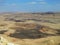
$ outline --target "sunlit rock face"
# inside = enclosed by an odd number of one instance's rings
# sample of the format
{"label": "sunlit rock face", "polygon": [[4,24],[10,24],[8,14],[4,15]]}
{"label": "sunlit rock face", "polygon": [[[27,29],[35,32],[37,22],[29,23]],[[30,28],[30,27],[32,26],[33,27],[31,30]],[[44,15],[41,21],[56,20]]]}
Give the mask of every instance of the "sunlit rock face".
{"label": "sunlit rock face", "polygon": [[6,41],[8,40],[2,37],[0,37],[0,45],[19,45],[17,44],[11,43],[8,41]]}

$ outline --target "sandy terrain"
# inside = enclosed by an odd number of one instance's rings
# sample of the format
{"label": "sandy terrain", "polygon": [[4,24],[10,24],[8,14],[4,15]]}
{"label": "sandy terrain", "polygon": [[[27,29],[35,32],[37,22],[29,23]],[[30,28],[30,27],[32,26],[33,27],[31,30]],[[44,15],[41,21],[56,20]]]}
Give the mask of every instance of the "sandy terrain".
{"label": "sandy terrain", "polygon": [[45,14],[43,15],[39,14],[35,13],[37,14],[25,13],[19,13],[13,14],[9,13],[11,14],[0,14],[0,32],[1,36],[5,37],[8,41],[19,44],[20,45],[60,45],[60,14],[53,14],[55,15],[51,14]]}

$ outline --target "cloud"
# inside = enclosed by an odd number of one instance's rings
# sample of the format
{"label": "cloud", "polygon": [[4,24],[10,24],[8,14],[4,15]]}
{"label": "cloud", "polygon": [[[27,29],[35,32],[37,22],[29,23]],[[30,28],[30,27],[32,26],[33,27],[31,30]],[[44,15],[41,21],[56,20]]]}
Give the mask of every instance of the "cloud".
{"label": "cloud", "polygon": [[48,3],[44,0],[37,0],[39,4],[46,4]]}
{"label": "cloud", "polygon": [[38,3],[40,4],[48,4],[44,1],[40,2]]}
{"label": "cloud", "polygon": [[34,2],[28,2],[28,4],[38,4],[43,5],[41,4],[46,4],[48,3],[44,0],[38,0]]}
{"label": "cloud", "polygon": [[37,4],[37,2],[30,2],[27,4]]}
{"label": "cloud", "polygon": [[39,1],[45,1],[43,0],[36,0]]}

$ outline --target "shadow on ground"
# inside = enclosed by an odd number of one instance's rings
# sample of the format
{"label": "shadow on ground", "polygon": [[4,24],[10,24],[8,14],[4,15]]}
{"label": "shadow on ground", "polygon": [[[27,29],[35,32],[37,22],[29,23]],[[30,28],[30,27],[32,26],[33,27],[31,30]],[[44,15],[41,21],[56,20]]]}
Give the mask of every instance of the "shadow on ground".
{"label": "shadow on ground", "polygon": [[[53,29],[47,26],[35,25],[32,26],[32,28],[30,24],[26,25],[28,24],[24,25],[21,27],[21,26],[13,28],[16,29],[14,31],[16,32],[12,33],[6,30],[2,30],[1,29],[0,34],[4,34],[9,36],[12,37],[22,39],[35,39],[42,38],[50,36],[55,36],[59,35],[60,37],[60,29]],[[25,26],[27,28],[21,28]],[[16,26],[17,26],[17,25],[16,24]],[[34,27],[34,28],[33,29],[33,27]]]}
{"label": "shadow on ground", "polygon": [[[33,29],[27,30],[29,29],[16,29],[15,33],[8,35],[11,37],[13,37],[21,39],[35,39],[42,38],[50,36],[55,36],[59,34],[54,32],[56,31],[55,30],[48,27],[40,26],[35,29]],[[46,33],[50,31],[48,30],[54,30],[53,33],[55,34],[48,33]],[[58,30],[58,32],[59,32],[59,31]]]}
{"label": "shadow on ground", "polygon": [[3,34],[8,31],[6,30],[2,30],[1,29],[0,34]]}

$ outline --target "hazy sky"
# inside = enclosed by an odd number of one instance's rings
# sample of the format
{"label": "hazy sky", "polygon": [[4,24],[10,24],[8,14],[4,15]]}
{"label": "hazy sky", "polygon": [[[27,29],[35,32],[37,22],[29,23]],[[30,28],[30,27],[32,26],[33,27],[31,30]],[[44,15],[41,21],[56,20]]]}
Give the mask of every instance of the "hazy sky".
{"label": "hazy sky", "polygon": [[42,12],[51,11],[60,12],[60,0],[0,0],[0,12],[13,12],[17,11],[18,12]]}

